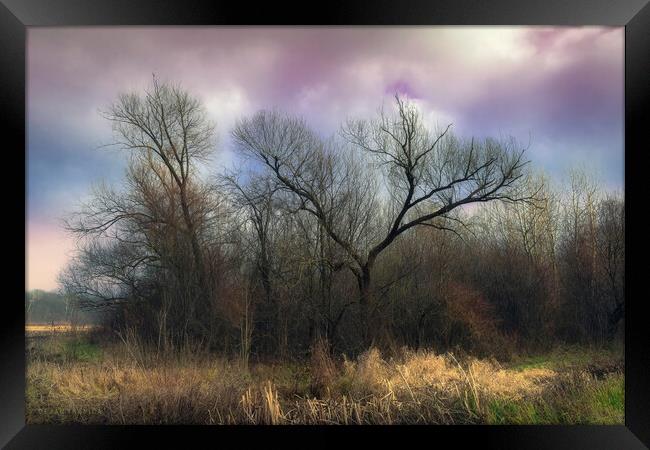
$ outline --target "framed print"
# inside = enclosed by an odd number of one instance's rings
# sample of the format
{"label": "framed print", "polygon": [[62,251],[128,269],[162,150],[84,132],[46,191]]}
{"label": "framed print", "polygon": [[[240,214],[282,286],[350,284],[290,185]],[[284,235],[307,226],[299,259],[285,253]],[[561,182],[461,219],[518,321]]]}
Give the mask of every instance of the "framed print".
{"label": "framed print", "polygon": [[[10,448],[113,448],[136,443],[186,445],[189,440],[276,439],[284,446],[296,437],[332,446],[351,436],[397,443],[409,438],[503,448],[648,448],[648,327],[644,325],[641,253],[643,138],[650,68],[650,7],[644,1],[606,2],[428,2],[327,5],[311,10],[205,2],[2,2],[1,11],[2,103],[6,128],[7,187],[24,163],[25,202],[12,192],[7,197],[7,225],[24,210],[25,275],[8,277],[14,288],[3,331],[2,444]],[[16,301],[24,293],[24,312]]]}

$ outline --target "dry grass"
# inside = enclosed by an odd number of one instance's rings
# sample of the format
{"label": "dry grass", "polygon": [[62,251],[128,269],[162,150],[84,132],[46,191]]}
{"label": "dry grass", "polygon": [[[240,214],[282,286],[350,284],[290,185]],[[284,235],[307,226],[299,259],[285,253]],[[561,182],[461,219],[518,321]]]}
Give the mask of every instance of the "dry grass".
{"label": "dry grass", "polygon": [[[397,358],[385,359],[373,348],[354,360],[333,361],[324,347],[315,346],[309,364],[253,364],[249,369],[238,363],[205,354],[186,352],[172,356],[154,355],[125,344],[114,345],[86,358],[56,358],[56,337],[41,343],[41,352],[32,352],[28,366],[27,423],[204,424],[404,424],[501,423],[623,423],[622,373],[608,374],[597,380],[586,368],[560,371],[546,367],[516,368],[501,367],[496,361],[469,358],[459,361],[451,354],[403,351]],[[78,340],[76,345],[88,345]]]}
{"label": "dry grass", "polygon": [[54,324],[25,324],[26,335],[37,334],[65,333],[78,332],[88,332],[96,328],[96,326],[90,325],[72,325],[69,323],[58,323]]}

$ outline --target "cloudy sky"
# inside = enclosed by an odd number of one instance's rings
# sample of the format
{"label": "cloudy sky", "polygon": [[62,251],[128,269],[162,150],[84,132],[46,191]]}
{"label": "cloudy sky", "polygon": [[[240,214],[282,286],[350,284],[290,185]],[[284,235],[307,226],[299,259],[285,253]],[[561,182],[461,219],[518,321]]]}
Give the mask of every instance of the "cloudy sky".
{"label": "cloudy sky", "polygon": [[145,89],[154,72],[159,79],[179,82],[203,101],[219,130],[213,166],[233,164],[229,130],[236,119],[262,108],[278,108],[303,115],[322,134],[334,133],[343,118],[372,115],[398,91],[416,101],[432,125],[453,123],[455,132],[462,135],[487,136],[512,135],[531,145],[528,156],[537,166],[559,180],[571,166],[583,165],[597,172],[606,188],[623,189],[624,28],[468,27],[251,28],[183,27],[30,28],[28,32],[27,79],[28,134],[27,239],[27,289],[56,289],[56,274],[65,264],[75,245],[62,229],[60,219],[86,197],[91,186],[101,180],[117,183],[123,174],[125,154],[101,147],[111,141],[111,126],[97,114],[122,92]]}

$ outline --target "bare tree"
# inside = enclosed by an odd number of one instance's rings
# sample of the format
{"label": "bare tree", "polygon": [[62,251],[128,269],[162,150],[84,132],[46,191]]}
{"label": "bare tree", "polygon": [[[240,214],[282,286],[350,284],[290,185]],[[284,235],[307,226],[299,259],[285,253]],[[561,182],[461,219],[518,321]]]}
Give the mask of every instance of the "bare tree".
{"label": "bare tree", "polygon": [[[371,298],[371,273],[377,257],[403,233],[416,226],[427,226],[444,230],[451,229],[447,224],[453,220],[452,211],[465,204],[498,200],[515,202],[528,199],[519,195],[516,188],[527,162],[523,160],[524,150],[515,148],[515,141],[466,141],[452,137],[449,128],[434,134],[424,124],[417,107],[396,96],[396,114],[383,114],[375,121],[348,121],[341,134],[352,147],[362,151],[358,160],[372,162],[372,165],[340,163],[327,146],[302,120],[274,112],[261,112],[236,124],[233,135],[240,149],[260,162],[285,191],[292,193],[299,209],[308,212],[318,219],[328,236],[346,252],[350,268],[358,281],[360,315],[363,340],[368,344],[371,330],[368,315]],[[377,190],[372,187],[379,180],[378,173],[383,175],[389,196],[382,220],[376,212],[380,203]],[[340,221],[335,220],[340,210],[349,213],[346,235],[342,234]],[[369,246],[361,246],[357,240],[361,236],[378,236]]]}
{"label": "bare tree", "polygon": [[[160,82],[154,77],[152,85],[142,95],[135,93],[121,95],[102,115],[112,123],[115,137],[114,146],[130,151],[124,188],[119,190],[100,185],[95,191],[92,199],[66,220],[66,228],[80,239],[80,253],[60,279],[69,291],[85,299],[88,304],[100,305],[138,299],[163,303],[154,307],[161,322],[159,330],[165,329],[171,307],[176,330],[186,336],[190,327],[212,327],[215,253],[215,220],[219,210],[219,200],[199,176],[198,166],[209,158],[214,130],[200,101],[179,86]],[[211,330],[202,329],[204,335],[212,336]]]}
{"label": "bare tree", "polygon": [[[111,121],[117,139],[115,143],[125,149],[140,152],[156,166],[165,171],[177,188],[185,227],[192,246],[194,261],[201,284],[205,286],[205,275],[200,243],[192,211],[192,204],[188,192],[197,161],[206,161],[212,149],[213,126],[207,118],[206,113],[200,101],[178,86],[159,82],[154,76],[152,86],[142,95],[134,93],[120,95],[117,101],[104,112],[104,117]],[[162,179],[166,176],[156,172]]]}

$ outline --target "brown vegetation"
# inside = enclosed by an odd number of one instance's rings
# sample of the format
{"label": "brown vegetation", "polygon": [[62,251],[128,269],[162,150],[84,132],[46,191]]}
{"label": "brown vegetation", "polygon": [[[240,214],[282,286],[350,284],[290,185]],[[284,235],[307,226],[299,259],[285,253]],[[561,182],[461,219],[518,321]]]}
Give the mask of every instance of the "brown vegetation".
{"label": "brown vegetation", "polygon": [[[355,360],[331,358],[327,349],[316,346],[310,363],[256,363],[247,368],[237,360],[227,360],[193,349],[172,356],[141,349],[126,341],[105,347],[100,356],[60,355],[61,347],[66,341],[52,340],[35,344],[40,351],[30,350],[27,377],[27,423],[203,424],[419,424],[490,423],[623,423],[623,381],[620,367],[599,377],[591,373],[592,367],[580,360],[594,361],[584,350],[546,356],[543,364],[514,364],[503,366],[495,361],[467,357],[459,360],[453,355],[403,349],[391,358],[383,357],[377,349],[370,349]],[[601,367],[616,366],[616,353],[601,353]]]}

